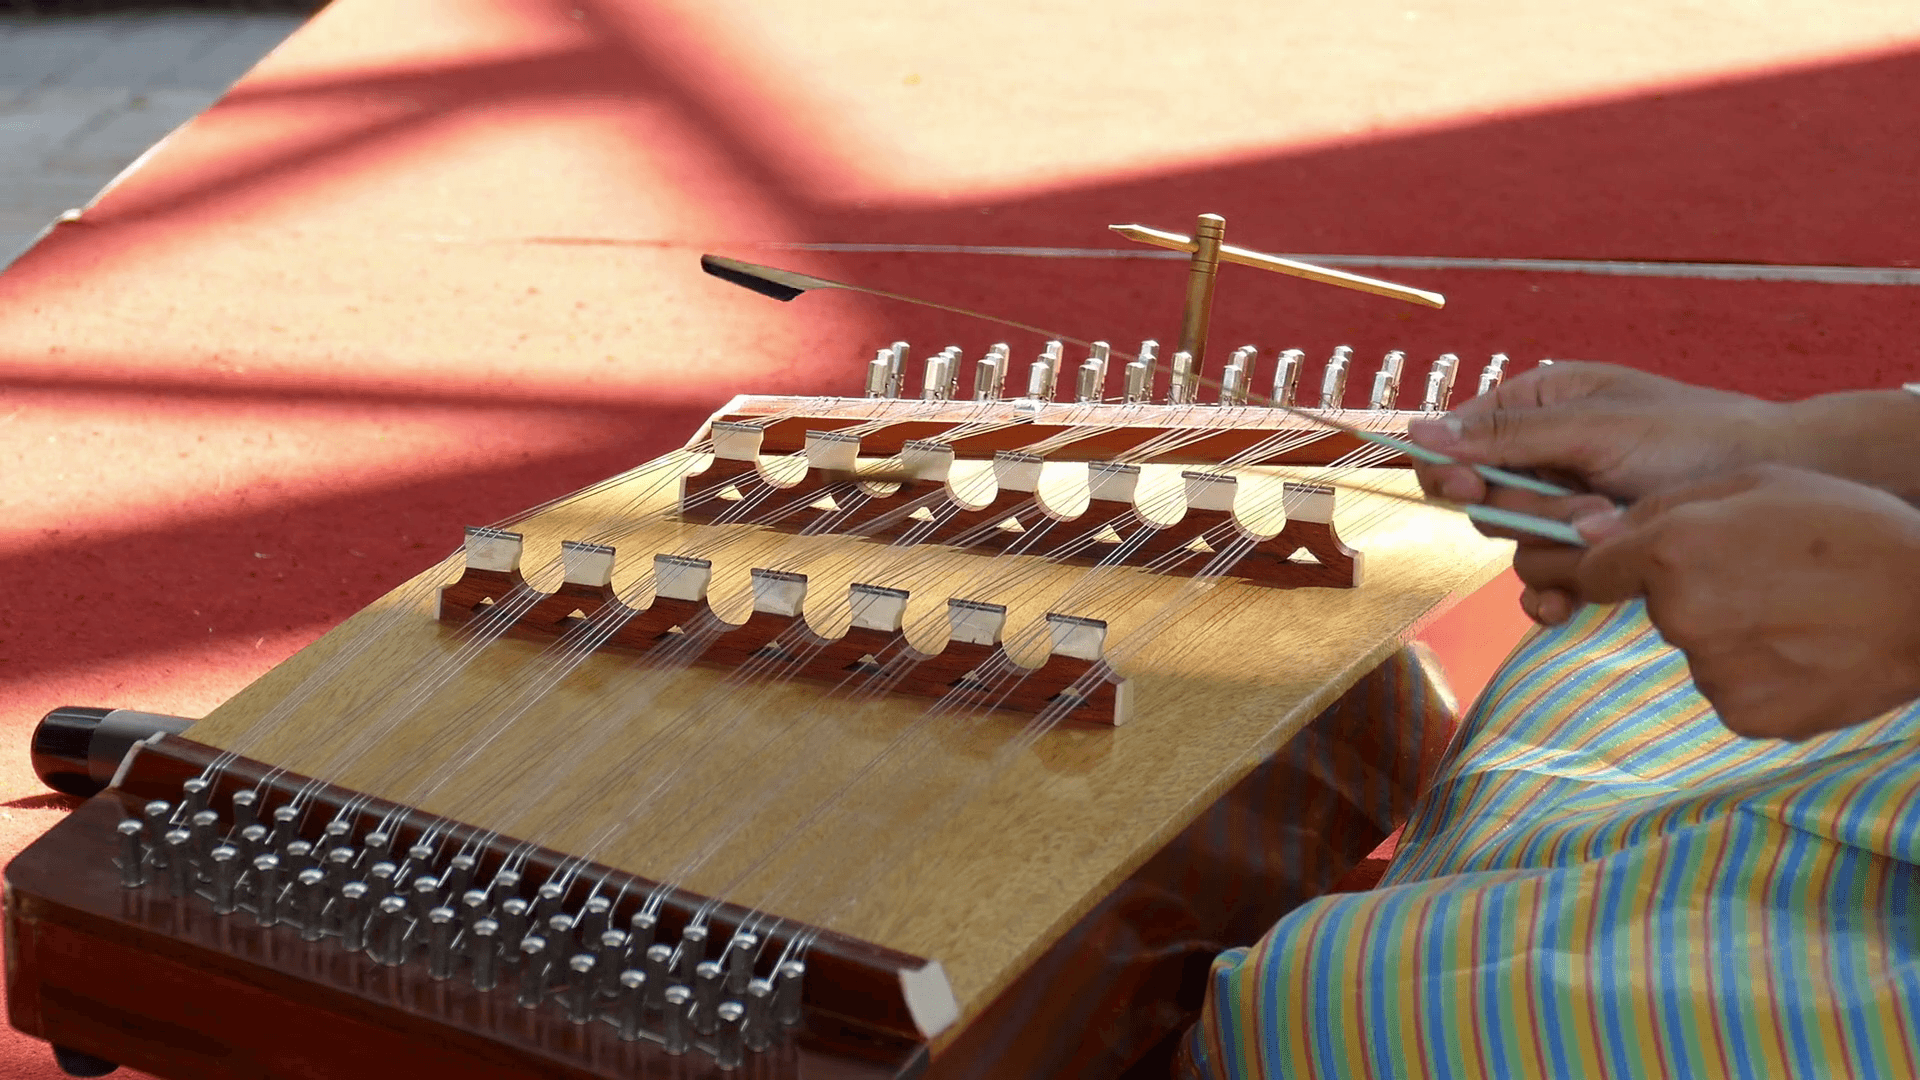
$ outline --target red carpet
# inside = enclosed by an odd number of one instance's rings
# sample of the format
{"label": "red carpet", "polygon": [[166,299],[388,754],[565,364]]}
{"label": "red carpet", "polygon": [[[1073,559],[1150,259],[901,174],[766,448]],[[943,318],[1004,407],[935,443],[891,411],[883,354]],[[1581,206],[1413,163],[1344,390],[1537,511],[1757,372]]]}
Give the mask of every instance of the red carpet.
{"label": "red carpet", "polygon": [[[1891,8],[1881,16],[1783,0],[1713,23],[1646,0],[1564,12],[1475,0],[1435,12],[1376,2],[1286,11],[1250,0],[1175,18],[1146,5],[893,5],[874,0],[714,5],[601,0],[341,0],[76,223],[63,226],[0,279],[0,575],[14,590],[0,621],[0,848],[13,852],[62,809],[28,774],[23,744],[34,720],[58,703],[120,705],[197,715],[457,542],[460,530],[610,474],[665,449],[734,392],[854,390],[862,358],[893,338],[978,352],[1001,335],[925,313],[831,295],[779,306],[699,275],[695,256],[712,248],[921,293],[1116,342],[1174,336],[1181,270],[1165,262],[777,253],[768,241],[1111,246],[1104,225],[1136,220],[1182,230],[1200,210],[1227,214],[1231,241],[1284,251],[1910,266],[1920,217],[1910,105],[1920,93],[1920,41]],[[1229,268],[1218,298],[1215,344],[1383,352],[1588,356],[1779,397],[1911,379],[1917,289],[1455,272],[1395,275],[1449,294],[1447,310],[1430,313]],[[1476,686],[1518,629],[1507,586],[1432,632],[1463,689]],[[0,1077],[53,1075],[44,1050],[21,1039],[0,1046]]]}

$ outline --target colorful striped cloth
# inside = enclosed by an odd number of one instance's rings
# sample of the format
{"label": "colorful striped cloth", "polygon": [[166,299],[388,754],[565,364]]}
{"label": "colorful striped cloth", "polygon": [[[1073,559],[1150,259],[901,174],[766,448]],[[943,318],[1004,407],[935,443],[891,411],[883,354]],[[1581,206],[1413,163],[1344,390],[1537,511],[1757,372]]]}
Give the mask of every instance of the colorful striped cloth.
{"label": "colorful striped cloth", "polygon": [[1182,1070],[1194,1077],[1920,1077],[1920,703],[1866,724],[1795,745],[1730,735],[1692,688],[1684,658],[1659,638],[1638,603],[1593,610],[1521,644],[1465,723],[1378,890],[1320,898],[1292,912],[1253,947],[1228,950],[1214,962],[1204,1015],[1184,1047]]}

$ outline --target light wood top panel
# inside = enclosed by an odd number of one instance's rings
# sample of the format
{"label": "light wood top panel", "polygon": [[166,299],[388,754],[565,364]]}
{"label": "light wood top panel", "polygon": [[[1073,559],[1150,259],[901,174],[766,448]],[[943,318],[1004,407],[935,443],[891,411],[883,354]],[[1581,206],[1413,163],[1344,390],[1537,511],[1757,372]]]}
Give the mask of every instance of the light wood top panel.
{"label": "light wood top panel", "polygon": [[[1012,651],[1037,664],[1046,646],[1033,627],[1049,609],[1103,617],[1136,694],[1133,722],[1116,730],[1054,730],[1009,750],[1026,720],[1008,713],[937,713],[922,699],[856,700],[818,686],[745,682],[722,671],[643,663],[635,653],[593,653],[577,664],[555,663],[559,646],[516,639],[479,641],[434,621],[436,588],[459,574],[458,556],[403,585],[264,677],[191,729],[190,738],[438,813],[942,961],[969,1018],[1090,907],[1236,781],[1443,608],[1496,573],[1508,549],[1447,512],[1343,492],[1337,521],[1368,563],[1362,588],[1281,591],[1229,581],[1203,585],[1129,568],[1102,570],[730,526],[683,525],[665,515],[677,488],[663,466],[556,505],[522,523],[528,579],[547,589],[557,584],[559,541],[590,538],[619,547],[615,585],[645,593],[654,552],[698,553],[714,561],[713,597],[722,618],[745,619],[749,569],[774,566],[809,574],[808,619],[827,635],[846,627],[846,584],[857,581],[909,588],[908,634],[925,649],[943,641],[945,599],[955,595],[1009,604]],[[1410,475],[1378,469],[1364,483],[1411,491]]]}

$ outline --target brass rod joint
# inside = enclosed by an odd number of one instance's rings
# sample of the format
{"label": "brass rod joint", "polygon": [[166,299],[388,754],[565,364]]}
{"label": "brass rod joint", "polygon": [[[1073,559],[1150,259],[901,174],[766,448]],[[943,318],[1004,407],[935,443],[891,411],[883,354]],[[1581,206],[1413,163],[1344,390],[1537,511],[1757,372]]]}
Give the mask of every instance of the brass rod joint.
{"label": "brass rod joint", "polygon": [[1178,350],[1190,354],[1196,371],[1203,369],[1211,309],[1224,239],[1224,218],[1216,214],[1201,214],[1195,228],[1181,333]]}

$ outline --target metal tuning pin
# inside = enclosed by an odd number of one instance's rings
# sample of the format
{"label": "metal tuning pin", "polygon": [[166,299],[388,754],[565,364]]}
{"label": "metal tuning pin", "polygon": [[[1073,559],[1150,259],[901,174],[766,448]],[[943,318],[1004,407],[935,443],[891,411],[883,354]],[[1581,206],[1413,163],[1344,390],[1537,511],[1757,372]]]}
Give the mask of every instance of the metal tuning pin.
{"label": "metal tuning pin", "polygon": [[352,841],[351,824],[344,820],[337,819],[327,823],[318,840],[314,842],[311,853],[317,865],[325,866],[328,855],[337,848],[350,846]]}
{"label": "metal tuning pin", "polygon": [[664,1008],[661,1033],[663,1048],[668,1054],[677,1056],[685,1054],[690,1044],[689,1022],[687,1014],[693,995],[687,986],[676,985],[666,988],[662,999]]}
{"label": "metal tuning pin", "polygon": [[387,966],[399,966],[406,958],[406,937],[409,926],[407,917],[408,905],[405,899],[396,895],[388,895],[379,900],[369,918],[366,934],[368,952],[378,962]]}
{"label": "metal tuning pin", "polygon": [[278,903],[281,890],[281,869],[279,856],[271,853],[257,855],[252,861],[253,875],[253,898],[256,920],[262,926],[270,927],[278,923]]}
{"label": "metal tuning pin", "polygon": [[644,955],[642,969],[647,979],[649,1006],[658,1006],[664,1002],[664,996],[672,980],[671,963],[674,952],[672,947],[663,943],[657,943],[647,948]]}
{"label": "metal tuning pin", "polygon": [[773,993],[772,983],[765,979],[752,979],[749,984],[744,998],[746,1010],[743,1032],[744,1040],[748,1048],[756,1052],[764,1051],[771,1045],[774,1025],[772,1009]]}
{"label": "metal tuning pin", "polygon": [[692,985],[698,965],[706,960],[706,945],[709,931],[703,924],[691,923],[683,931],[680,943],[674,955],[673,981],[685,985]]}
{"label": "metal tuning pin", "polygon": [[300,811],[297,807],[289,805],[276,808],[270,816],[273,822],[271,832],[267,840],[267,845],[277,851],[293,840],[298,838],[297,829]]}
{"label": "metal tuning pin", "polygon": [[393,892],[398,869],[397,865],[390,861],[382,861],[373,864],[367,872],[365,879],[374,896],[383,897]]}
{"label": "metal tuning pin", "polygon": [[580,950],[581,943],[576,940],[574,920],[571,916],[564,913],[557,913],[548,917],[544,927],[540,932],[547,941],[556,963],[563,957],[570,957]]}
{"label": "metal tuning pin", "polygon": [[1493,391],[1502,382],[1509,359],[1505,353],[1494,353],[1480,375],[1476,392],[1477,396],[1483,396]]}
{"label": "metal tuning pin", "polygon": [[258,822],[257,810],[258,796],[253,790],[243,789],[233,793],[230,800],[232,821],[232,829],[237,833]]}
{"label": "metal tuning pin", "polygon": [[773,1014],[775,1021],[783,1026],[790,1027],[798,1023],[802,1017],[803,985],[806,967],[802,961],[790,960],[779,964],[774,976]]}
{"label": "metal tuning pin", "polygon": [[1090,344],[1089,360],[1097,364],[1098,368],[1098,379],[1100,386],[1104,389],[1109,371],[1111,354],[1111,347],[1109,343],[1104,341],[1096,341]]}
{"label": "metal tuning pin", "polygon": [[218,844],[209,853],[209,858],[213,888],[213,906],[216,914],[225,915],[233,913],[237,908],[237,887],[240,870],[238,849],[232,845]]}
{"label": "metal tuning pin", "polygon": [[1126,365],[1124,372],[1124,381],[1123,400],[1130,404],[1146,402],[1151,399],[1152,385],[1152,372],[1150,364],[1139,359]]}
{"label": "metal tuning pin", "polygon": [[1458,365],[1458,356],[1448,353],[1440,356],[1434,363],[1429,372],[1421,410],[1428,412],[1444,411],[1451,396]]}
{"label": "metal tuning pin", "polygon": [[491,990],[498,984],[499,924],[491,918],[481,918],[469,928],[465,941],[465,949],[470,963],[472,982],[476,990],[484,992]]}
{"label": "metal tuning pin", "polygon": [[942,352],[947,356],[948,363],[946,369],[945,399],[950,400],[956,398],[958,393],[960,369],[963,361],[963,352],[959,346],[951,346]]}
{"label": "metal tuning pin", "polygon": [[550,970],[551,958],[548,954],[545,940],[537,936],[528,936],[521,940],[518,947],[520,959],[520,977],[516,1001],[523,1008],[532,1009],[540,1005],[544,999]]}
{"label": "metal tuning pin", "polygon": [[1005,373],[1010,360],[1010,347],[1005,343],[997,343],[989,349],[988,354],[977,363],[975,368],[974,397],[977,401],[998,401],[1003,397]]}
{"label": "metal tuning pin", "polygon": [[1159,346],[1156,340],[1148,339],[1142,341],[1136,359],[1125,366],[1124,374],[1125,382],[1124,399],[1129,403],[1142,403],[1151,401],[1155,380]]}
{"label": "metal tuning pin", "polygon": [[453,947],[454,936],[458,928],[456,911],[451,907],[437,906],[429,911],[424,921],[427,934],[428,970],[430,978],[437,980],[448,980],[453,973],[456,957]]}
{"label": "metal tuning pin", "polygon": [[1034,361],[1030,369],[1026,397],[1051,402],[1055,397],[1058,369],[1062,358],[1064,346],[1058,341],[1049,341],[1044,348],[1040,357]]}
{"label": "metal tuning pin", "polygon": [[347,883],[341,889],[335,903],[342,947],[351,952],[360,951],[365,947],[366,914],[364,910],[368,887],[364,882],[355,881]]}
{"label": "metal tuning pin", "polygon": [[189,820],[207,808],[211,792],[211,783],[202,777],[194,777],[185,781],[182,786],[182,818]]}
{"label": "metal tuning pin", "polygon": [[641,1025],[645,1015],[647,978],[643,972],[629,969],[619,973],[615,1009],[618,1036],[621,1040],[629,1042],[636,1041],[641,1037]]}
{"label": "metal tuning pin", "polygon": [[300,871],[296,876],[293,888],[293,919],[299,926],[302,940],[315,943],[324,937],[325,930],[322,920],[328,894],[328,889],[324,873],[315,867]]}
{"label": "metal tuning pin", "polygon": [[1221,379],[1220,402],[1221,406],[1238,406],[1246,404],[1249,396],[1249,386],[1257,356],[1257,350],[1254,346],[1249,345],[1236,348]]}
{"label": "metal tuning pin", "polygon": [[922,393],[923,400],[948,400],[949,367],[952,362],[950,352],[943,352],[927,359],[924,371],[924,379]]}
{"label": "metal tuning pin", "polygon": [[1179,351],[1173,354],[1167,404],[1172,405],[1187,405],[1193,403],[1197,381],[1193,354],[1185,351]]}
{"label": "metal tuning pin", "polygon": [[243,862],[250,864],[255,857],[270,850],[266,843],[269,833],[267,827],[256,822],[239,831],[236,845],[240,848]]}
{"label": "metal tuning pin", "polygon": [[462,925],[468,933],[481,920],[490,917],[490,906],[487,893],[481,889],[469,889],[460,895],[456,909],[459,913]]}
{"label": "metal tuning pin", "polygon": [[390,833],[383,830],[377,830],[368,833],[363,840],[363,867],[392,862],[392,850],[393,838]]}
{"label": "metal tuning pin", "polygon": [[720,964],[713,961],[703,961],[696,968],[693,986],[694,992],[693,1022],[695,1030],[702,1035],[713,1035],[718,1027],[716,1012],[721,1000],[724,987],[724,974]]}
{"label": "metal tuning pin", "polygon": [[598,993],[596,974],[597,961],[594,955],[586,953],[577,953],[568,960],[567,980],[565,1004],[569,1021],[577,1025],[589,1023],[594,1017],[596,1000]]}
{"label": "metal tuning pin", "polygon": [[311,854],[312,845],[303,839],[295,839],[287,844],[280,853],[284,869],[294,874],[315,864]]}
{"label": "metal tuning pin", "polygon": [[414,879],[409,891],[411,915],[416,922],[425,923],[430,912],[441,905],[441,897],[438,878],[431,875],[425,875]]}
{"label": "metal tuning pin", "polygon": [[[528,913],[530,905],[521,897],[510,897],[500,903],[496,917],[500,927],[500,936],[505,948],[509,950],[517,950],[518,944],[527,934],[530,923]],[[517,957],[517,952],[510,952],[510,956]]]}
{"label": "metal tuning pin", "polygon": [[1098,362],[1090,358],[1083,362],[1077,373],[1075,400],[1082,403],[1096,403],[1101,400],[1103,389],[1101,368]]}
{"label": "metal tuning pin", "polygon": [[726,977],[725,985],[728,996],[737,998],[743,994],[752,978],[754,960],[759,944],[757,935],[742,930],[730,940],[723,958]]}
{"label": "metal tuning pin", "polygon": [[118,822],[117,831],[121,838],[118,862],[123,888],[138,888],[145,883],[144,869],[145,847],[142,839],[147,827],[142,820],[129,818]]}
{"label": "metal tuning pin", "polygon": [[[504,902],[507,898],[515,896],[521,879],[521,874],[514,870],[502,869],[497,872],[486,888],[491,902],[498,903]],[[660,567],[660,561],[656,558],[656,572]]]}
{"label": "metal tuning pin", "polygon": [[1327,363],[1323,376],[1321,391],[1320,408],[1328,410],[1337,410],[1343,407],[1346,385],[1352,350],[1349,346],[1342,345],[1337,347]]}
{"label": "metal tuning pin", "polygon": [[357,858],[357,853],[352,847],[334,847],[328,851],[320,867],[325,876],[330,889],[336,891],[353,878],[354,868]]}
{"label": "metal tuning pin", "polygon": [[[172,805],[164,800],[151,800],[142,807],[141,816],[146,824],[148,837],[159,839],[169,830],[169,823]],[[160,853],[160,848],[156,845],[156,858]],[[162,864],[156,862],[156,868],[165,868]]]}
{"label": "metal tuning pin", "polygon": [[218,845],[218,814],[211,810],[202,810],[193,814],[189,822],[189,832],[192,838],[191,848],[197,858],[204,860],[210,857],[214,847]]}
{"label": "metal tuning pin", "polygon": [[904,398],[906,365],[909,358],[910,348],[906,341],[896,341],[889,347],[889,373],[885,396],[889,398]]}
{"label": "metal tuning pin", "polygon": [[1286,406],[1294,406],[1300,372],[1304,363],[1304,352],[1298,349],[1287,349],[1280,354],[1274,376],[1272,398],[1275,404]]}
{"label": "metal tuning pin", "polygon": [[455,855],[449,860],[447,870],[441,877],[441,884],[446,896],[450,898],[461,897],[470,889],[478,861],[473,855],[463,853]]}
{"label": "metal tuning pin", "polygon": [[594,950],[597,968],[604,980],[610,984],[606,987],[610,992],[617,992],[616,978],[628,965],[628,947],[629,935],[624,931],[609,928],[601,932],[594,940]]}
{"label": "metal tuning pin", "polygon": [[745,1006],[737,1001],[728,1001],[719,1005],[716,1011],[718,1030],[714,1045],[714,1052],[717,1066],[723,1070],[737,1068],[744,1063],[744,1044],[743,1023],[746,1011]]}
{"label": "metal tuning pin", "polygon": [[868,398],[880,398],[892,396],[887,393],[891,373],[891,350],[884,348],[877,350],[874,359],[868,364],[864,394]]}
{"label": "metal tuning pin", "polygon": [[582,943],[597,941],[602,933],[608,929],[612,906],[612,902],[603,896],[591,896],[583,903],[579,914],[575,919],[575,929]]}
{"label": "metal tuning pin", "polygon": [[197,883],[197,873],[191,853],[192,836],[186,829],[172,829],[163,836],[164,848],[167,852],[166,867],[168,871],[170,895],[177,898],[187,896]]}
{"label": "metal tuning pin", "polygon": [[629,956],[636,962],[655,942],[657,926],[657,917],[643,908],[630,917],[627,930]]}
{"label": "metal tuning pin", "polygon": [[1369,408],[1377,410],[1392,410],[1397,404],[1406,355],[1403,351],[1396,350],[1387,352],[1375,377],[1369,401]]}
{"label": "metal tuning pin", "polygon": [[[528,914],[530,922],[537,927],[543,925],[555,914],[559,912],[565,898],[566,889],[555,881],[548,881],[537,888],[535,895],[535,900]],[[542,932],[535,928],[534,933]]]}

